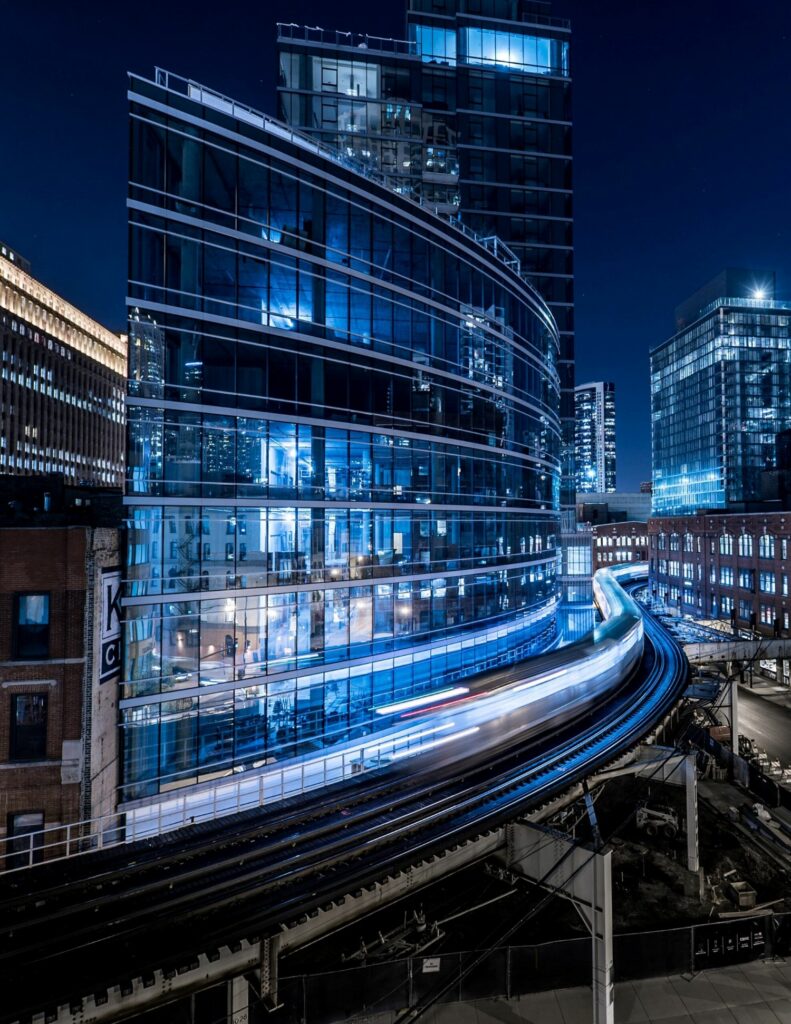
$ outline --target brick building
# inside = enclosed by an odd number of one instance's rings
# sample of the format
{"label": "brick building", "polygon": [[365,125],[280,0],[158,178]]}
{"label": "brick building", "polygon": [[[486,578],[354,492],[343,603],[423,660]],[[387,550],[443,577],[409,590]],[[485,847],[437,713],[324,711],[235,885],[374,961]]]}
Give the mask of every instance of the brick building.
{"label": "brick building", "polygon": [[606,567],[610,567],[627,562],[639,562],[648,560],[648,528],[645,522],[629,521],[593,526],[593,571]]}
{"label": "brick building", "polygon": [[103,327],[34,278],[26,261],[6,246],[0,244],[0,474],[22,475],[61,473],[72,483],[103,487],[123,486],[124,410],[127,340]]}
{"label": "brick building", "polygon": [[120,491],[110,495],[67,487],[53,479],[40,481],[37,491],[7,477],[0,493],[0,655],[0,834],[9,840],[5,852],[12,854],[30,845],[24,834],[46,827],[95,817],[114,810],[117,787],[117,678],[119,674],[119,630],[113,602],[120,582],[119,551]]}
{"label": "brick building", "polygon": [[703,618],[721,618],[739,628],[753,628],[765,635],[788,635],[791,606],[789,591],[791,536],[791,512],[741,513],[722,514],[701,512],[696,515],[653,518],[648,522],[650,586],[653,596],[683,613]]}

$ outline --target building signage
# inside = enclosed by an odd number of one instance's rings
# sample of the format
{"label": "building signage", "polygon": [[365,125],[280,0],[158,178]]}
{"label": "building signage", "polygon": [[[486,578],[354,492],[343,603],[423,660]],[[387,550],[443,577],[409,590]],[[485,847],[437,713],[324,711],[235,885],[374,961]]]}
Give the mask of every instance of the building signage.
{"label": "building signage", "polygon": [[440,965],[441,961],[440,958],[424,958],[422,965],[422,973],[438,973],[440,970]]}
{"label": "building signage", "polygon": [[101,663],[99,677],[100,683],[104,683],[120,675],[121,667],[121,624],[120,609],[121,573],[118,568],[102,569],[101,580]]}

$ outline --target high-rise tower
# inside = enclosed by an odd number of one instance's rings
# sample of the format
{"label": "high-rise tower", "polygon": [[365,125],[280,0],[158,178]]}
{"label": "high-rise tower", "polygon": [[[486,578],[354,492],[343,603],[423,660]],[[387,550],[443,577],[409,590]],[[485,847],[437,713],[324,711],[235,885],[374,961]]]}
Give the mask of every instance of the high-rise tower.
{"label": "high-rise tower", "polygon": [[616,491],[616,439],[615,416],[615,385],[611,382],[594,382],[578,385],[575,389],[575,451],[577,494],[612,492]]}
{"label": "high-rise tower", "polygon": [[514,254],[551,309],[559,328],[563,470],[561,504],[574,504],[574,361],[570,37],[569,22],[550,16],[550,5],[532,0],[408,0],[406,40],[396,40],[281,24],[278,29],[280,106],[283,119],[362,162],[404,192],[484,235],[496,235]]}
{"label": "high-rise tower", "polygon": [[777,468],[777,435],[791,426],[791,302],[774,299],[775,272],[730,269],[722,272],[676,310],[677,332],[651,352],[651,390],[653,509],[655,515],[690,513],[699,508],[737,507],[761,498],[763,472]]}

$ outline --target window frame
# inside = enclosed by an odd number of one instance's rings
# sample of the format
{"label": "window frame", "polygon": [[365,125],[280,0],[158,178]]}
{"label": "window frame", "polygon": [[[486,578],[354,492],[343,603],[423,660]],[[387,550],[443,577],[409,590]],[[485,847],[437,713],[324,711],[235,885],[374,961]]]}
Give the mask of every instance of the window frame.
{"label": "window frame", "polygon": [[[9,709],[9,735],[8,758],[11,763],[26,763],[42,761],[47,759],[47,751],[49,716],[49,694],[36,691],[24,691],[10,694]],[[30,756],[20,756],[18,751],[17,728],[17,701],[21,698],[29,698],[32,697],[43,698],[44,721],[43,753]]]}
{"label": "window frame", "polygon": [[[35,590],[37,591],[16,591],[13,595],[12,646],[12,660],[21,661],[28,661],[49,660],[51,656],[50,649],[50,636],[52,613],[52,591]],[[19,620],[21,600],[30,597],[47,597],[46,654],[25,654],[20,652],[20,632],[23,627]]]}

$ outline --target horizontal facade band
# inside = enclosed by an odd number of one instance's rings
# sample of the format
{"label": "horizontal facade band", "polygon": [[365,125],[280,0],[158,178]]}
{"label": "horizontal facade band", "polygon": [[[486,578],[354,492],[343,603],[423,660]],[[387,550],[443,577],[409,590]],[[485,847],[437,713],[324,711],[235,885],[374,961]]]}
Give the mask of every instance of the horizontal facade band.
{"label": "horizontal facade band", "polygon": [[[355,422],[264,412],[236,406],[207,406],[200,403],[176,402],[169,400],[150,399],[126,396],[126,406],[168,410],[175,412],[193,412],[205,415],[242,416],[249,419],[269,420],[286,423],[299,423],[331,429],[352,430],[373,435],[377,434],[426,442],[430,441],[442,445],[457,445],[473,451],[482,451],[494,455],[506,455],[537,467],[542,467],[552,472],[557,470],[558,464],[538,457],[514,451],[457,439],[448,439],[432,434],[424,434],[399,428],[370,426]],[[560,421],[558,417],[557,432],[559,436]]]}
{"label": "horizontal facade band", "polygon": [[445,637],[437,640],[376,655],[369,655],[340,662],[332,662],[255,677],[246,676],[242,679],[190,688],[121,699],[118,706],[122,710],[164,703],[185,697],[206,697],[281,681],[285,679],[295,679],[392,662],[396,668],[400,659],[411,660],[414,655],[425,654],[443,647],[455,650],[474,645],[487,636],[507,634],[528,625],[551,619],[555,615],[556,603],[543,601],[520,611],[520,619],[512,619],[479,631],[456,637]]}
{"label": "horizontal facade band", "polygon": [[502,572],[528,569],[554,562],[557,556],[554,550],[552,554],[537,553],[536,557],[527,561],[511,562],[499,565],[481,566],[470,569],[447,569],[442,571],[394,576],[368,577],[347,580],[300,584],[289,582],[276,586],[245,588],[233,588],[221,590],[205,590],[183,591],[135,597],[127,595],[120,600],[123,607],[147,606],[177,601],[182,602],[196,602],[229,598],[240,598],[288,593],[307,593],[316,591],[350,589],[363,586],[381,586],[459,577],[484,576]]}

